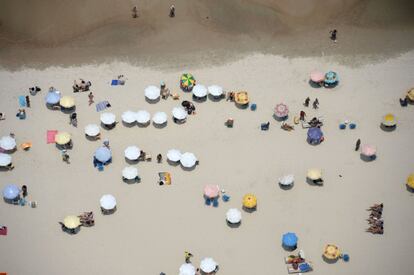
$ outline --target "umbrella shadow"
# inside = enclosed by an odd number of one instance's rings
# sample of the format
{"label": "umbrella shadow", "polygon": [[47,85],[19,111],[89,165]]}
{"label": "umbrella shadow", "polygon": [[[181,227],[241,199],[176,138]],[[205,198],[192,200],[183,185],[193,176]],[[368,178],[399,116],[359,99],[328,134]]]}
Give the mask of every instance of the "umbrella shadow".
{"label": "umbrella shadow", "polygon": [[80,232],[80,226],[76,227],[78,228],[70,229],[62,225],[61,227],[62,231],[70,235],[74,235]]}
{"label": "umbrella shadow", "polygon": [[397,126],[396,125],[392,126],[385,126],[384,124],[380,124],[381,131],[382,130],[386,132],[391,132],[395,130],[396,130]]}
{"label": "umbrella shadow", "polygon": [[105,124],[102,122],[101,123],[101,127],[106,130],[108,131],[114,129],[117,123],[117,122],[114,123],[109,125]]}
{"label": "umbrella shadow", "polygon": [[152,100],[146,97],[145,96],[145,101],[150,104],[155,104],[159,102],[160,101],[160,97],[159,97],[156,99]]}
{"label": "umbrella shadow", "polygon": [[309,178],[306,178],[306,182],[311,186],[315,186],[322,187],[324,183],[325,182],[321,179],[317,180],[313,180]]}
{"label": "umbrella shadow", "polygon": [[113,209],[109,210],[105,209],[101,207],[101,213],[104,215],[110,215],[116,212],[117,211],[117,207],[115,206]]}
{"label": "umbrella shadow", "polygon": [[218,102],[225,98],[225,95],[223,94],[220,96],[214,96],[210,94],[208,94],[208,98],[209,100],[214,102]]}
{"label": "umbrella shadow", "polygon": [[17,147],[14,148],[10,150],[4,150],[4,153],[7,154],[12,154],[16,152],[17,151]]}
{"label": "umbrella shadow", "polygon": [[405,187],[406,185],[406,190],[411,193],[414,193],[414,189],[409,186],[406,184]]}
{"label": "umbrella shadow", "polygon": [[162,129],[166,127],[167,126],[167,122],[166,122],[162,124],[158,124],[153,122],[154,123],[152,123],[154,127],[158,129]]}
{"label": "umbrella shadow", "polygon": [[125,157],[125,160],[128,164],[133,165],[138,164],[139,160],[140,159],[132,160],[131,160]]}
{"label": "umbrella shadow", "polygon": [[325,263],[329,264],[333,264],[337,262],[339,258],[333,259],[329,259],[322,255],[322,258]]}
{"label": "umbrella shadow", "polygon": [[168,159],[167,158],[167,163],[172,166],[176,167],[176,166],[180,165],[180,162],[178,161],[172,161]]}
{"label": "umbrella shadow", "polygon": [[253,208],[248,208],[244,206],[242,206],[242,208],[245,212],[249,213],[253,213],[257,211],[257,206]]}
{"label": "umbrella shadow", "polygon": [[141,182],[141,178],[139,177],[137,177],[133,179],[127,179],[123,177],[122,179],[124,183],[128,184],[132,184],[139,183]]}
{"label": "umbrella shadow", "polygon": [[207,100],[207,96],[202,97],[198,97],[194,95],[193,94],[192,99],[196,102],[197,102],[201,103],[206,101]]}
{"label": "umbrella shadow", "polygon": [[226,221],[228,226],[231,228],[236,229],[234,228],[239,228],[241,224],[241,220],[239,223],[231,223],[228,221]]}
{"label": "umbrella shadow", "polygon": [[90,136],[86,134],[85,135],[86,139],[90,141],[96,141],[100,139],[99,137],[95,136]]}
{"label": "umbrella shadow", "polygon": [[64,145],[60,145],[56,143],[55,142],[55,147],[59,150],[69,150],[73,149],[73,141],[68,142],[70,143]]}
{"label": "umbrella shadow", "polygon": [[249,103],[245,104],[239,104],[235,102],[236,107],[239,109],[243,110],[248,109],[249,105]]}
{"label": "umbrella shadow", "polygon": [[294,183],[287,185],[283,185],[280,183],[279,182],[279,187],[283,190],[288,191],[286,190],[291,190],[293,188],[294,184]]}
{"label": "umbrella shadow", "polygon": [[4,197],[3,196],[3,201],[8,204],[17,205],[18,205],[18,203],[20,199],[20,194],[17,198],[13,199],[8,199]]}
{"label": "umbrella shadow", "polygon": [[76,111],[76,106],[75,106],[71,108],[67,108],[61,107],[61,109],[60,109],[62,113],[66,114],[70,114]]}
{"label": "umbrella shadow", "polygon": [[149,126],[150,125],[150,121],[146,122],[148,123],[137,123],[138,127],[141,128],[145,128]]}
{"label": "umbrella shadow", "polygon": [[282,248],[286,251],[290,252],[294,251],[297,247],[298,246],[288,246],[284,244],[282,244]]}
{"label": "umbrella shadow", "polygon": [[315,82],[310,79],[309,80],[308,82],[309,84],[312,88],[322,88],[323,86],[323,82],[322,84]]}
{"label": "umbrella shadow", "polygon": [[46,103],[45,106],[46,104],[47,109],[54,111],[60,111],[61,109],[61,107],[57,104],[50,104]]}
{"label": "umbrella shadow", "polygon": [[281,122],[286,121],[288,119],[288,115],[284,117],[279,117],[274,114],[273,113],[273,117],[276,121]]}
{"label": "umbrella shadow", "polygon": [[189,167],[185,167],[181,165],[181,168],[185,171],[189,171],[187,172],[192,171],[195,169],[197,165],[195,165],[191,167],[187,168]]}
{"label": "umbrella shadow", "polygon": [[131,123],[128,123],[124,121],[122,121],[123,126],[128,127],[126,128],[131,128],[135,126],[136,126],[137,122],[135,121]]}
{"label": "umbrella shadow", "polygon": [[360,159],[364,161],[365,162],[370,162],[376,159],[376,155],[372,156],[367,156],[361,153],[360,155]]}
{"label": "umbrella shadow", "polygon": [[0,166],[0,172],[5,172],[10,171],[14,168],[12,168],[8,166]]}

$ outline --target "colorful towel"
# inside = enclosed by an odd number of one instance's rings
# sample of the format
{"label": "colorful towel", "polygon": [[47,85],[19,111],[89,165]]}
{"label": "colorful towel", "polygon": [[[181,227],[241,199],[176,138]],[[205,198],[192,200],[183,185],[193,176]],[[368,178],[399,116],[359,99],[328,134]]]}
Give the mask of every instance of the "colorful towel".
{"label": "colorful towel", "polygon": [[26,100],[25,96],[19,96],[18,99],[20,107],[26,107]]}
{"label": "colorful towel", "polygon": [[115,86],[119,84],[118,80],[112,80],[111,83],[112,86]]}
{"label": "colorful towel", "polygon": [[0,235],[7,235],[7,227],[5,226],[0,226]]}
{"label": "colorful towel", "polygon": [[110,107],[110,105],[108,101],[103,101],[96,104],[96,111],[99,112],[109,107]]}
{"label": "colorful towel", "polygon": [[58,131],[56,130],[48,130],[47,133],[47,144],[55,143],[55,137]]}

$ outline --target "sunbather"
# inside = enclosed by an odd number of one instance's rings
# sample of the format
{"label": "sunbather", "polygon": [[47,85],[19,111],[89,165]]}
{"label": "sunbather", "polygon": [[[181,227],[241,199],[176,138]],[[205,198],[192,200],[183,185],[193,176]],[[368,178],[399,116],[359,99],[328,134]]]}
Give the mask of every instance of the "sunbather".
{"label": "sunbather", "polygon": [[367,211],[378,210],[382,210],[383,208],[383,203],[379,204],[375,204],[369,208],[368,207]]}
{"label": "sunbather", "polygon": [[5,114],[4,113],[0,113],[0,120],[5,120]]}
{"label": "sunbather", "polygon": [[294,130],[294,126],[290,125],[286,123],[282,123],[281,128],[284,130],[289,131]]}

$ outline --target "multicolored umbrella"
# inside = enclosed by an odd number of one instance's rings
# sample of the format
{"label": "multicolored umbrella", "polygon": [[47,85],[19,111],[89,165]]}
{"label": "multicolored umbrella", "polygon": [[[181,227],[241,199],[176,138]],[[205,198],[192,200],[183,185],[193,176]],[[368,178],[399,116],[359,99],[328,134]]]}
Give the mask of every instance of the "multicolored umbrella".
{"label": "multicolored umbrella", "polygon": [[277,104],[274,110],[274,112],[275,116],[279,118],[283,118],[287,116],[289,112],[288,106],[282,103],[278,104]]}
{"label": "multicolored umbrella", "polygon": [[325,77],[324,82],[329,85],[336,84],[339,80],[339,78],[336,72],[330,71],[329,72],[325,74]]}
{"label": "multicolored umbrella", "polygon": [[331,244],[327,244],[324,249],[323,255],[326,259],[330,260],[334,260],[338,259],[340,255],[340,251],[338,247],[335,245]]}
{"label": "multicolored umbrella", "polygon": [[208,198],[214,198],[218,197],[219,193],[219,189],[218,185],[206,185],[204,189],[204,196],[206,196]]}
{"label": "multicolored umbrella", "polygon": [[196,82],[196,81],[192,74],[188,73],[185,73],[181,76],[180,81],[180,87],[183,89],[190,91],[194,86]]}

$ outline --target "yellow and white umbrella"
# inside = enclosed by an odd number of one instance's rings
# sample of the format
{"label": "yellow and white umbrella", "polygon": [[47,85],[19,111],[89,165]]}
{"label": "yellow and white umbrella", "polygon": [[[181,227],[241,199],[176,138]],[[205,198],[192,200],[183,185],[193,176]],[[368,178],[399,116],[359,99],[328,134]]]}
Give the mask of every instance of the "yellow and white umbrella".
{"label": "yellow and white umbrella", "polygon": [[63,221],[64,226],[69,229],[74,229],[80,226],[81,225],[80,218],[76,216],[72,215],[68,215],[70,216],[65,217]]}
{"label": "yellow and white umbrella", "polygon": [[75,101],[73,97],[68,96],[64,96],[62,97],[61,97],[59,102],[60,106],[62,106],[64,108],[71,108],[75,106]]}
{"label": "yellow and white umbrella", "polygon": [[387,114],[383,117],[382,125],[383,124],[385,126],[390,127],[395,126],[397,124],[396,119],[394,115],[390,113],[389,113]]}
{"label": "yellow and white umbrella", "polygon": [[326,259],[330,260],[334,260],[338,259],[340,255],[340,251],[338,247],[335,245],[331,244],[327,244],[324,249],[323,255]]}
{"label": "yellow and white umbrella", "polygon": [[410,101],[414,101],[414,88],[410,89],[407,93],[407,96]]}
{"label": "yellow and white umbrella", "polygon": [[71,135],[69,133],[65,132],[58,132],[55,137],[55,142],[59,145],[63,145],[68,144],[71,140]]}
{"label": "yellow and white umbrella", "polygon": [[312,168],[314,169],[309,169],[307,173],[307,177],[312,180],[317,180],[322,178],[322,170],[320,169]]}

